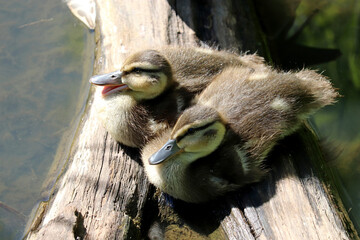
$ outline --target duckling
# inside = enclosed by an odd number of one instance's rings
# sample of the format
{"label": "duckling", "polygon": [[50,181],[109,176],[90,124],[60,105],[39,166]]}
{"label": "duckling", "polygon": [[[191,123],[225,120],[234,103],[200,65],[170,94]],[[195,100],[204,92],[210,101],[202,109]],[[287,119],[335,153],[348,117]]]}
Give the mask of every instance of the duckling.
{"label": "duckling", "polygon": [[95,103],[95,109],[99,118],[106,129],[118,142],[131,147],[141,147],[159,131],[175,124],[176,119],[185,108],[189,106],[193,97],[203,89],[227,66],[239,66],[255,68],[264,67],[263,60],[255,55],[239,56],[229,52],[202,48],[169,46],[156,50],[146,50],[135,53],[128,57],[123,64],[121,70],[106,74],[94,76],[90,79],[91,84],[102,86],[102,91],[96,93],[101,95]]}
{"label": "duckling", "polygon": [[269,152],[279,140],[297,130],[304,119],[317,109],[334,102],[338,94],[326,78],[310,70],[303,70],[299,72],[279,72],[269,68],[261,70],[229,67],[222,72],[196,99],[196,104],[185,110],[180,116],[172,130],[168,129],[147,144],[142,151],[143,163],[150,182],[173,197],[188,202],[196,203],[211,200],[228,192],[236,190],[247,184],[259,181],[266,175],[267,171],[263,163]]}

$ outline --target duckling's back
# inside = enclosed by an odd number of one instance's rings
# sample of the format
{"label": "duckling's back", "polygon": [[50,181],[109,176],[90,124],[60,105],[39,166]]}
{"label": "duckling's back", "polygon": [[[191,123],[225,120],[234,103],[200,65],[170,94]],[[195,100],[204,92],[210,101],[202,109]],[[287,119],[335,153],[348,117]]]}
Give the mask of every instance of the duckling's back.
{"label": "duckling's back", "polygon": [[180,86],[185,88],[189,91],[197,93],[203,90],[213,79],[216,76],[228,67],[231,67],[265,68],[263,58],[256,55],[240,55],[227,51],[220,51],[209,48],[190,47],[172,46],[168,46],[158,50],[165,55],[171,64],[175,80]]}
{"label": "duckling's back", "polygon": [[231,129],[244,139],[253,149],[253,154],[257,156],[266,154],[267,152],[278,139],[292,133],[307,116],[320,108],[333,103],[338,95],[327,78],[310,70],[305,70],[297,72],[279,72],[270,68],[264,69],[232,68],[228,68],[216,79],[209,86],[200,96],[198,100],[199,103],[216,109],[229,125]]}

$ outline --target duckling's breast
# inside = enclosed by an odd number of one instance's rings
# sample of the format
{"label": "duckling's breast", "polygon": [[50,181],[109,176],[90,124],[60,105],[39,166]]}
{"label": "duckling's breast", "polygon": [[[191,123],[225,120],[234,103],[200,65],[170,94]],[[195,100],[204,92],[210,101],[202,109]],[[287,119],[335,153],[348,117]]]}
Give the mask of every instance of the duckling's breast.
{"label": "duckling's breast", "polygon": [[143,145],[150,134],[151,130],[148,123],[149,119],[146,110],[137,106],[137,103],[131,96],[118,94],[117,95],[105,97],[99,96],[97,101],[94,102],[94,108],[97,113],[98,118],[104,127],[116,141],[131,147],[139,147]]}

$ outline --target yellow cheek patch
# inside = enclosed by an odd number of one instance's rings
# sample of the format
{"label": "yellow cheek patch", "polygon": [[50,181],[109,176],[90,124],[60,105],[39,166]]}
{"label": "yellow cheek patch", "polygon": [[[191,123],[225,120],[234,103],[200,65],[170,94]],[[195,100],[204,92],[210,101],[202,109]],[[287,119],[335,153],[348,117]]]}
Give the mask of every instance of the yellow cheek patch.
{"label": "yellow cheek patch", "polygon": [[132,96],[138,100],[148,99],[152,99],[164,92],[167,86],[167,77],[164,73],[160,72],[156,73],[146,73],[146,72],[142,74],[129,74],[123,78],[123,82],[127,84],[133,91]]}
{"label": "yellow cheek patch", "polygon": [[183,146],[186,152],[196,152],[201,153],[200,155],[204,156],[216,150],[221,143],[225,135],[226,128],[223,124],[219,122],[215,122],[215,123],[204,129],[198,131],[193,134],[184,137],[178,144],[179,148]]}
{"label": "yellow cheek patch", "polygon": [[151,85],[151,83],[148,78],[147,76],[141,75],[129,75],[128,78],[125,78],[124,76],[124,82],[128,84],[133,90],[138,91],[144,91],[148,89]]}

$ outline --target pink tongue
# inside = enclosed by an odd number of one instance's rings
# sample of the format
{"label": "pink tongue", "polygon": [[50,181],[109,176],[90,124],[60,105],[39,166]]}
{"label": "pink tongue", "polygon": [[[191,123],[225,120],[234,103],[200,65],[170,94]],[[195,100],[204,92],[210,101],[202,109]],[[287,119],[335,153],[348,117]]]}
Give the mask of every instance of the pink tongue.
{"label": "pink tongue", "polygon": [[105,94],[112,90],[119,87],[119,85],[116,85],[112,86],[104,86],[102,92],[103,95],[107,95]]}
{"label": "pink tongue", "polygon": [[121,91],[129,89],[129,87],[125,84],[121,84],[119,85],[112,85],[104,86],[102,91],[102,95],[105,96],[109,94],[112,94],[114,92]]}

